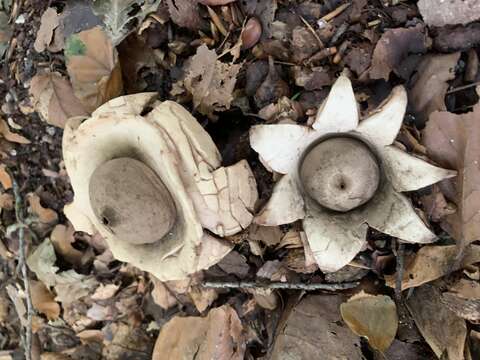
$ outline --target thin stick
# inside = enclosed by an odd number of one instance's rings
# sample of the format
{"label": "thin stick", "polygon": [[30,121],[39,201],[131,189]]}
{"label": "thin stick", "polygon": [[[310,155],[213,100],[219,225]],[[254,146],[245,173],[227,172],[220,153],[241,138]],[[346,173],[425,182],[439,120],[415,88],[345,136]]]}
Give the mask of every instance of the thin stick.
{"label": "thin stick", "polygon": [[301,20],[306,26],[308,30],[309,30],[316,39],[318,43],[320,48],[323,49],[325,46],[320,38],[311,25],[300,15],[298,15]]}
{"label": "thin stick", "polygon": [[462,86],[454,88],[451,90],[447,91],[446,95],[450,94],[467,89],[473,87],[480,85],[480,82],[476,82]]}
{"label": "thin stick", "polygon": [[359,282],[341,283],[332,284],[320,283],[311,284],[301,283],[265,282],[267,283],[242,281],[234,282],[219,282],[207,281],[202,284],[203,287],[208,288],[238,289],[247,289],[256,288],[279,289],[302,290],[308,291],[321,290],[333,291],[342,290],[353,288],[359,285]]}
{"label": "thin stick", "polygon": [[346,3],[341,5],[332,11],[321,18],[321,20],[326,22],[331,20],[340,14],[352,4],[350,3]]}
{"label": "thin stick", "polygon": [[404,270],[404,244],[400,242],[397,240],[396,263],[396,268],[395,291],[395,296],[398,302],[399,301],[400,301],[402,297],[402,286]]}
{"label": "thin stick", "polygon": [[27,325],[25,331],[25,354],[26,360],[31,360],[32,338],[32,316],[34,311],[33,308],[27,270],[25,249],[26,245],[25,240],[25,229],[26,225],[24,224],[22,210],[22,200],[20,194],[18,185],[13,175],[11,175],[12,180],[12,184],[15,200],[15,210],[16,220],[20,225],[18,234],[19,240],[19,263],[18,265],[21,269],[22,277],[23,279],[27,305]]}

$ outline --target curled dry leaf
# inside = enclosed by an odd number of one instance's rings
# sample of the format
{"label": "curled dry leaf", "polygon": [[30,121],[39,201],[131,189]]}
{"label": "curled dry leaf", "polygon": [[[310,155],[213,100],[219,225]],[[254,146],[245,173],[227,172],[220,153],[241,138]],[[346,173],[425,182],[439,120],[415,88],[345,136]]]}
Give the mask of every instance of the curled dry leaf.
{"label": "curled dry leaf", "polygon": [[38,74],[32,78],[29,92],[32,97],[32,102],[36,110],[48,124],[63,128],[67,120],[71,117],[88,115],[88,113],[80,101],[75,95],[72,86],[69,81],[56,71],[52,73]]}
{"label": "curled dry leaf", "polygon": [[154,287],[151,293],[153,299],[155,303],[161,307],[162,309],[167,310],[177,304],[177,300],[172,291],[162,282],[154,277],[152,277],[152,281],[154,285]]}
{"label": "curled dry leaf", "polygon": [[343,319],[354,333],[360,336],[366,337],[370,345],[375,349],[383,353],[388,349],[395,337],[398,326],[398,320],[396,307],[394,301],[389,297],[385,295],[370,295],[362,292],[353,296],[345,303],[340,306],[341,315]]}
{"label": "curled dry leaf", "polygon": [[30,140],[29,140],[22,136],[16,133],[11,132],[9,127],[7,123],[4,119],[0,118],[0,135],[6,140],[10,142],[21,144],[31,144]]}
{"label": "curled dry leaf", "polygon": [[35,215],[41,223],[46,224],[50,224],[55,222],[58,220],[58,216],[56,212],[51,209],[45,208],[41,205],[39,196],[35,193],[31,193],[27,195],[27,199],[29,204],[29,211]]}
{"label": "curled dry leaf", "polygon": [[[448,246],[424,246],[410,259],[406,260],[406,267],[403,274],[402,289],[403,290],[413,287],[417,287],[421,285],[439,278],[449,273],[453,270],[457,260],[456,258],[458,250],[457,246],[452,245]],[[480,261],[480,246],[476,245],[469,245],[465,250],[463,259],[461,264],[461,268],[475,263]],[[387,285],[391,287],[395,287],[396,275],[389,276],[385,276]]]}
{"label": "curled dry leaf", "polygon": [[72,35],[67,39],[65,49],[66,66],[75,94],[88,112],[92,112],[101,105],[111,99],[122,94],[123,90],[122,75],[119,61],[117,51],[108,37],[102,29],[98,26],[91,29]]}
{"label": "curled dry leaf", "polygon": [[462,24],[466,24],[480,19],[480,3],[475,0],[458,0],[433,2],[429,0],[420,0],[417,5],[420,12],[424,20],[427,25],[441,27],[447,25]]}
{"label": "curled dry leaf", "polygon": [[390,72],[397,69],[409,54],[422,53],[427,52],[427,37],[421,24],[414,27],[391,29],[385,32],[377,43],[373,53],[371,67],[369,73],[370,78],[375,79],[383,79],[388,80]]}
{"label": "curled dry leaf", "polygon": [[270,359],[275,360],[282,360],[290,358],[301,359],[318,359],[321,351],[321,358],[328,359],[340,359],[359,360],[363,358],[360,348],[360,339],[347,328],[342,320],[339,309],[342,302],[342,297],[338,295],[316,295],[305,297],[285,316],[283,322],[279,324],[278,332]]}
{"label": "curled dry leaf", "polygon": [[71,224],[67,226],[58,223],[52,231],[50,237],[53,245],[57,253],[61,255],[68,262],[77,266],[81,264],[84,253],[76,249],[72,245],[75,241],[74,234],[75,230]]}
{"label": "curled dry leaf", "polygon": [[173,22],[179,26],[188,28],[194,30],[198,30],[201,26],[202,20],[199,14],[199,9],[197,1],[185,0],[167,0],[168,7],[171,18]]}
{"label": "curled dry leaf", "polygon": [[7,171],[7,166],[4,164],[0,164],[0,182],[4,190],[7,190],[11,188],[12,186],[12,180],[9,173]]}
{"label": "curled dry leaf", "polygon": [[441,183],[444,194],[448,199],[457,205],[457,212],[445,217],[446,229],[459,243],[461,248],[474,241],[480,239],[480,186],[478,180],[480,176],[480,169],[478,165],[480,161],[480,128],[478,124],[478,117],[480,113],[480,105],[476,104],[472,112],[461,114],[455,114],[447,112],[436,112],[431,115],[424,132],[424,143],[430,156],[440,164],[447,164],[458,171],[459,175],[455,180]]}
{"label": "curled dry leaf", "polygon": [[449,360],[464,360],[464,349],[467,331],[465,321],[447,308],[441,301],[441,293],[437,288],[431,285],[424,285],[414,291],[412,295],[407,300],[407,305],[419,330],[438,358],[446,355]]}
{"label": "curled dry leaf", "polygon": [[55,297],[42,282],[30,280],[30,286],[32,302],[33,307],[42,314],[46,315],[49,320],[55,320],[59,317],[60,313],[60,306],[54,299]]}
{"label": "curled dry leaf", "polygon": [[455,68],[461,54],[459,52],[455,53],[442,55],[434,55],[430,54],[424,57],[418,67],[417,72],[418,76],[409,94],[409,98],[414,111],[421,122],[425,122],[431,113],[437,110],[446,110],[445,101],[445,95],[449,86],[448,81],[454,79],[455,75]]}
{"label": "curled dry leaf", "polygon": [[55,52],[60,51],[63,47],[63,35],[59,28],[60,23],[60,19],[55,9],[53,8],[49,8],[42,14],[40,27],[37,33],[34,45],[34,49],[38,52],[42,52],[47,49],[50,51]]}
{"label": "curled dry leaf", "polygon": [[219,359],[242,360],[246,349],[245,337],[240,319],[234,309],[228,305],[210,310],[207,316],[203,318],[199,317],[175,317],[165,324],[162,328],[156,342],[152,357],[152,360],[190,359]]}
{"label": "curled dry leaf", "polygon": [[184,82],[185,88],[192,94],[194,106],[199,112],[208,116],[214,118],[213,112],[229,109],[233,98],[232,94],[235,86],[237,76],[242,64],[230,64],[219,61],[214,50],[209,50],[206,45],[202,45],[197,49],[197,53],[191,58],[189,66],[185,70],[186,75]]}

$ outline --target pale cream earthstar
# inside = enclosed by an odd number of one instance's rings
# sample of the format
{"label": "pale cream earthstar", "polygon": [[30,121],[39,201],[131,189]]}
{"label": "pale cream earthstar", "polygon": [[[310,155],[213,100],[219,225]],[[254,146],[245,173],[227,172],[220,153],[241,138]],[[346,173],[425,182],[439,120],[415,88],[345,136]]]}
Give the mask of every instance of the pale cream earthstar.
{"label": "pale cream earthstar", "polygon": [[414,191],[455,175],[457,172],[437,167],[417,157],[410,155],[393,143],[401,127],[407,104],[407,94],[402,86],[395,87],[387,100],[364,120],[360,121],[358,107],[350,80],[342,75],[335,82],[327,98],[320,107],[314,122],[309,126],[287,123],[254,126],[250,131],[250,143],[262,162],[269,170],[283,175],[275,185],[272,196],[254,220],[258,225],[275,226],[302,220],[304,232],[319,268],[325,272],[337,271],[349,263],[365,245],[368,226],[406,242],[419,243],[431,243],[437,238],[418,216],[408,198],[400,192]]}

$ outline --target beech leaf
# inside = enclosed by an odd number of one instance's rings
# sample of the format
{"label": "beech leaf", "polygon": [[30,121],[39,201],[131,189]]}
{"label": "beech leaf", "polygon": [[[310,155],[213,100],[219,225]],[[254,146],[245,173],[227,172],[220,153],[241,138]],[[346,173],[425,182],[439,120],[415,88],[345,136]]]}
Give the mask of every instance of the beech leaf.
{"label": "beech leaf", "polygon": [[72,35],[67,39],[65,49],[66,66],[75,94],[84,106],[87,111],[91,112],[107,101],[122,94],[123,90],[122,75],[117,51],[110,40],[105,33],[99,26],[94,28]]}
{"label": "beech leaf", "polygon": [[88,113],[80,101],[75,95],[72,86],[69,81],[56,71],[52,73],[40,74],[35,75],[31,82],[30,91],[32,98],[32,102],[35,108],[39,113],[44,121],[51,125],[63,128],[67,120],[71,117],[88,115]]}
{"label": "beech leaf", "polygon": [[370,345],[375,349],[384,352],[388,349],[395,337],[398,326],[398,320],[396,308],[394,301],[386,295],[375,295],[366,294],[363,291],[351,297],[347,302],[342,304],[340,308],[343,319],[354,333],[360,336],[366,337]]}

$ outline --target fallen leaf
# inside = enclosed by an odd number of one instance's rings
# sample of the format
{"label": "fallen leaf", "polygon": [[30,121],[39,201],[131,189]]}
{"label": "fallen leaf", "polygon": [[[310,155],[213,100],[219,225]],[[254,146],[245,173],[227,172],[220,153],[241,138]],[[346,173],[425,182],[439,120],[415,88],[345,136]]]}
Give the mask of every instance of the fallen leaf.
{"label": "fallen leaf", "polygon": [[458,316],[466,320],[473,322],[478,322],[480,319],[480,300],[476,299],[466,299],[458,296],[456,293],[446,292],[441,295],[441,300],[444,305]]}
{"label": "fallen leaf", "polygon": [[90,298],[91,299],[95,301],[100,300],[107,300],[111,298],[116,294],[120,287],[119,285],[113,284],[100,284]]}
{"label": "fallen leaf", "polygon": [[187,0],[167,0],[168,8],[172,21],[179,26],[188,28],[192,30],[198,30],[201,26],[202,20],[199,14],[199,9],[197,1]]}
{"label": "fallen leaf", "polygon": [[92,7],[93,12],[102,19],[106,30],[114,46],[118,45],[130,33],[136,29],[132,24],[140,24],[146,18],[148,14],[156,11],[161,1],[162,0],[151,0],[147,1],[143,0],[95,0]]}
{"label": "fallen leaf", "polygon": [[457,178],[439,183],[445,196],[457,205],[457,212],[444,218],[448,225],[446,230],[456,239],[461,249],[473,241],[480,239],[480,186],[478,180],[480,176],[480,127],[478,123],[478,117],[480,113],[480,104],[476,104],[472,112],[461,114],[454,114],[447,112],[434,112],[430,117],[423,134],[423,141],[427,149],[428,155],[435,161],[441,165],[447,165],[459,172]]}
{"label": "fallen leaf", "polygon": [[78,250],[71,245],[75,242],[74,235],[75,231],[72,225],[68,223],[68,227],[59,223],[52,231],[50,238],[53,245],[57,253],[61,255],[68,262],[77,266],[81,264],[84,253]]}
{"label": "fallen leaf", "polygon": [[250,240],[259,241],[268,246],[274,246],[279,244],[282,238],[283,234],[278,226],[261,226],[256,224],[252,224],[248,229],[249,231],[248,235]]}
{"label": "fallen leaf", "polygon": [[11,132],[8,125],[6,121],[0,118],[0,134],[6,140],[10,142],[22,144],[31,144],[30,140],[29,140],[22,136],[16,133]]}
{"label": "fallen leaf", "polygon": [[198,2],[203,4],[205,5],[214,6],[225,5],[236,1],[238,0],[198,0]]}
{"label": "fallen leaf", "polygon": [[75,95],[72,86],[68,80],[55,71],[54,73],[38,74],[32,78],[30,88],[30,95],[33,97],[32,102],[35,108],[39,113],[44,121],[51,125],[64,128],[66,121],[72,117],[89,115],[80,101]]}
{"label": "fallen leaf", "polygon": [[460,279],[448,288],[449,292],[453,293],[459,297],[466,299],[471,299],[480,300],[480,282],[464,279]]}
{"label": "fallen leaf", "polygon": [[[413,255],[413,259],[407,259],[402,282],[402,291],[412,287],[416,287],[439,278],[455,270],[454,266],[456,262],[457,248],[454,244],[449,246],[423,246],[417,253]],[[465,250],[465,255],[461,264],[461,268],[480,261],[480,245],[469,245]],[[396,275],[385,276],[387,286],[394,288],[395,286]]]}
{"label": "fallen leaf", "polygon": [[[54,35],[54,30],[58,27],[60,23],[58,14],[54,8],[49,7],[42,15],[40,21],[40,27],[37,33],[34,45],[34,49],[38,52],[42,52],[48,48],[52,42]],[[53,49],[58,51],[61,49]]]}
{"label": "fallen leaf", "polygon": [[256,276],[259,278],[263,278],[272,281],[277,282],[279,281],[286,282],[287,280],[288,269],[286,269],[283,263],[278,260],[271,260],[266,262],[265,262],[257,272]]}
{"label": "fallen leaf", "polygon": [[145,331],[140,327],[136,327],[135,324],[118,321],[109,324],[103,327],[102,330],[104,338],[101,355],[97,354],[95,356],[105,360],[133,359],[138,360],[149,360],[151,351],[151,339]]}
{"label": "fallen leaf", "polygon": [[48,320],[55,320],[59,318],[60,312],[60,306],[54,299],[55,297],[42,282],[30,280],[30,284],[32,304],[35,309],[46,316],[47,316]]}
{"label": "fallen leaf", "polygon": [[360,336],[366,337],[370,345],[375,349],[383,353],[388,349],[395,337],[398,326],[398,320],[395,302],[389,297],[385,295],[370,295],[362,291],[351,298],[340,306],[341,315],[343,319],[354,333]]}
{"label": "fallen leaf", "polygon": [[269,68],[268,73],[264,80],[256,90],[254,97],[254,101],[259,108],[263,108],[264,106],[268,105],[277,101],[284,96],[289,97],[290,91],[288,84],[282,79],[278,72],[276,68],[272,57],[269,57]]}
{"label": "fallen leaf", "polygon": [[463,360],[464,348],[467,331],[465,321],[444,306],[441,302],[441,293],[437,288],[431,285],[425,285],[415,290],[411,296],[407,299],[407,305],[418,328],[425,340],[430,346],[439,359],[446,355],[449,360]]}
{"label": "fallen leaf", "polygon": [[20,292],[17,288],[10,284],[6,286],[6,290],[8,295],[14,306],[19,320],[20,320],[21,325],[25,327],[28,326],[27,315],[27,310],[24,301],[25,300],[21,297]]}
{"label": "fallen leaf", "polygon": [[310,295],[301,300],[279,326],[277,331],[277,335],[270,360],[297,359],[319,359],[340,359],[359,360],[363,358],[360,346],[360,339],[347,328],[342,320],[339,309],[342,302],[342,297],[338,295]]}
{"label": "fallen leaf", "polygon": [[468,51],[469,49],[477,47],[480,42],[480,23],[475,22],[464,26],[456,26],[454,27],[448,26],[437,29],[436,34],[433,40],[433,50],[446,53],[456,51]]}
{"label": "fallen leaf", "polygon": [[446,92],[449,86],[448,81],[454,79],[455,75],[455,68],[461,54],[458,52],[453,54],[435,55],[429,54],[423,58],[417,69],[418,76],[409,94],[410,103],[420,122],[425,122],[431,113],[437,110],[446,110],[445,99]]}
{"label": "fallen leaf", "polygon": [[379,356],[378,360],[382,359],[395,360],[411,360],[418,359],[416,360],[424,359],[422,360],[433,359],[431,352],[424,348],[423,344],[412,343],[400,341],[395,339],[389,349],[384,354]]}
{"label": "fallen leaf", "polygon": [[43,207],[40,202],[40,198],[36,193],[31,193],[27,195],[27,199],[29,204],[29,211],[39,218],[40,223],[49,224],[56,222],[58,219],[58,215],[54,210]]}
{"label": "fallen leaf", "polygon": [[221,260],[216,265],[221,268],[226,274],[230,274],[235,275],[240,278],[244,278],[248,275],[250,268],[245,257],[236,251],[231,251]]}
{"label": "fallen leaf", "polygon": [[432,26],[441,27],[447,25],[462,24],[466,24],[480,19],[480,3],[475,0],[457,0],[433,2],[429,0],[420,0],[417,5],[420,12],[426,24]]}
{"label": "fallen leaf", "polygon": [[[8,169],[7,168],[5,164],[0,164],[0,183],[1,183],[4,190],[7,190],[11,188],[12,186],[12,180],[9,174],[6,169]],[[1,209],[1,205],[0,207]]]}
{"label": "fallen leaf", "polygon": [[174,317],[162,327],[153,351],[152,360],[189,359],[197,359],[201,360],[214,359],[219,359],[242,360],[246,349],[245,337],[240,319],[234,309],[228,305],[210,310],[207,316],[203,318],[199,317]]}
{"label": "fallen leaf", "polygon": [[9,15],[7,15],[3,8],[1,12],[0,10],[0,57],[4,57],[3,56],[8,47],[9,41],[11,37],[12,33],[12,24],[10,24],[9,19]]}
{"label": "fallen leaf", "polygon": [[385,32],[377,43],[373,53],[369,75],[373,79],[383,79],[388,80],[390,72],[396,69],[409,54],[424,53],[427,51],[427,37],[424,31],[424,27],[420,24],[414,27],[390,29]]}
{"label": "fallen leaf", "polygon": [[153,299],[155,303],[161,307],[162,309],[167,310],[177,304],[177,300],[172,291],[168,287],[164,285],[164,283],[152,276],[152,280],[154,287],[151,293]]}
{"label": "fallen leaf", "polygon": [[83,105],[87,111],[91,112],[107,101],[122,94],[123,90],[122,75],[117,51],[110,40],[105,33],[99,26],[94,28],[72,35],[66,40],[65,53],[66,63],[67,69],[75,94]]}
{"label": "fallen leaf", "polygon": [[222,111],[229,109],[233,98],[232,94],[235,86],[237,76],[242,64],[230,64],[219,61],[214,50],[209,50],[206,45],[202,45],[197,49],[197,53],[191,58],[190,63],[186,70],[186,76],[184,82],[186,88],[193,96],[194,107],[201,113],[214,119],[213,111]]}

